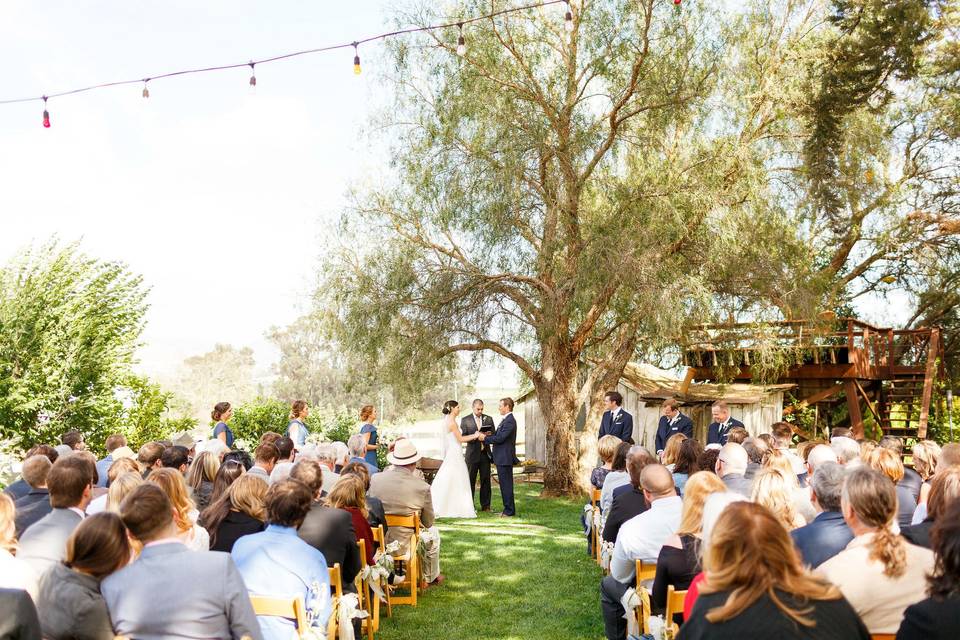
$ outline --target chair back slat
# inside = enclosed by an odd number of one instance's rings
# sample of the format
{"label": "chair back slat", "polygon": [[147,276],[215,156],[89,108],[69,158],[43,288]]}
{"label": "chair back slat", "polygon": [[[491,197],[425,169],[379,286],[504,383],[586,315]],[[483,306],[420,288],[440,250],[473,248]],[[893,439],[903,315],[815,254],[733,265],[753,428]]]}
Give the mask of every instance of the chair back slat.
{"label": "chair back slat", "polygon": [[342,597],[343,593],[340,563],[335,563],[333,567],[328,568],[331,591],[338,599]]}
{"label": "chair back slat", "polygon": [[275,616],[294,620],[297,625],[297,629],[302,631],[307,629],[307,620],[304,602],[302,597],[290,598],[276,598],[252,595],[250,598],[255,614],[259,616]]}
{"label": "chair back slat", "polygon": [[593,488],[591,495],[591,503],[595,506],[599,506],[601,498],[602,492],[600,489]]}
{"label": "chair back slat", "polygon": [[414,513],[406,516],[394,515],[386,514],[386,520],[388,527],[402,527],[414,529],[415,534],[419,537],[420,529],[420,521],[419,514]]}

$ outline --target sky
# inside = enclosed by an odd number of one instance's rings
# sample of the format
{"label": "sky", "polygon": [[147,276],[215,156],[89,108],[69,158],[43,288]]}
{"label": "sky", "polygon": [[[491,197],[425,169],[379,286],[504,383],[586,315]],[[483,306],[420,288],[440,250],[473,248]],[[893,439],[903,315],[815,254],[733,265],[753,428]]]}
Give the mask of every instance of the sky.
{"label": "sky", "polygon": [[[41,127],[42,102],[0,106],[0,263],[28,245],[42,243],[55,235],[63,242],[80,241],[83,251],[100,259],[125,261],[150,286],[148,322],[140,355],[143,372],[171,373],[184,358],[210,350],[218,342],[254,348],[258,363],[265,366],[277,356],[263,336],[268,327],[286,325],[308,308],[318,260],[328,244],[330,224],[343,208],[346,190],[374,171],[362,133],[378,94],[374,73],[380,55],[374,47],[361,48],[364,74],[352,74],[352,49],[321,53],[258,67],[256,95],[249,95],[249,68],[150,82],[150,99],[142,99],[140,84],[49,100],[51,129]],[[120,79],[139,78],[180,69],[233,63],[358,39],[385,31],[390,9],[382,0],[257,2],[230,0],[144,2],[132,0],[104,0],[93,2],[6,0],[0,4],[0,100],[37,95]]]}
{"label": "sky", "polygon": [[[330,226],[344,207],[346,190],[382,174],[382,167],[363,132],[381,95],[376,76],[380,52],[373,46],[360,48],[364,73],[352,74],[352,49],[321,53],[258,67],[256,95],[249,94],[249,68],[150,82],[150,99],[143,99],[138,84],[49,100],[51,129],[41,127],[42,102],[0,106],[0,263],[26,247],[57,237],[64,242],[79,241],[83,250],[96,258],[124,261],[150,286],[148,321],[140,354],[140,371],[161,377],[172,374],[184,358],[211,350],[216,343],[253,347],[261,373],[278,357],[264,336],[269,327],[286,325],[308,309],[318,263],[330,241]],[[115,80],[146,77],[180,69],[227,64],[360,39],[386,31],[392,5],[386,0],[252,2],[248,0],[165,1],[101,0],[94,2],[4,0],[0,5],[0,100],[48,93]]]}

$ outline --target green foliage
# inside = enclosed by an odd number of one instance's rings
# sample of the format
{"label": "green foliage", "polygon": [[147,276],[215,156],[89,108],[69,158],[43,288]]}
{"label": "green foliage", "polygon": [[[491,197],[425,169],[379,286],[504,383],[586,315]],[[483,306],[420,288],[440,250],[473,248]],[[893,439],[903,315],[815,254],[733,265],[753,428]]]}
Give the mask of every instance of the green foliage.
{"label": "green foliage", "polygon": [[0,271],[0,438],[15,438],[24,449],[38,442],[57,443],[62,433],[73,428],[82,431],[92,449],[100,447],[107,435],[124,428],[125,409],[121,399],[130,377],[130,367],[143,327],[146,291],[139,276],[132,274],[122,263],[101,261],[83,255],[77,245],[60,246],[53,243],[22,253]]}
{"label": "green foliage", "polygon": [[[264,432],[271,431],[285,435],[289,418],[290,404],[285,401],[274,398],[257,397],[253,400],[233,407],[234,414],[230,422],[231,429],[238,440],[242,440],[249,446],[255,446]],[[345,441],[353,434],[358,432],[357,421],[353,413],[342,409],[312,408],[306,421],[306,425],[313,441]]]}

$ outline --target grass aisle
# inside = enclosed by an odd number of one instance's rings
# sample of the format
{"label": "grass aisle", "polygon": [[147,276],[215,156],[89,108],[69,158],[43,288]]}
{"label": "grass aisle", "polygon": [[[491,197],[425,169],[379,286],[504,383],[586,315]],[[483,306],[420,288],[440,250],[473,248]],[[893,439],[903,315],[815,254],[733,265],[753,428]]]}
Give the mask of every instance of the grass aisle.
{"label": "grass aisle", "polygon": [[[415,607],[395,606],[393,618],[383,618],[377,637],[386,640],[456,639],[461,640],[537,640],[552,638],[597,640],[603,636],[599,607],[599,568],[586,553],[586,543],[578,525],[582,504],[571,501],[538,498],[541,485],[520,483],[516,487],[518,518],[498,518],[496,514],[480,513],[478,520],[441,520],[441,570],[447,580],[443,586],[429,588]],[[495,486],[493,509],[502,504]]]}

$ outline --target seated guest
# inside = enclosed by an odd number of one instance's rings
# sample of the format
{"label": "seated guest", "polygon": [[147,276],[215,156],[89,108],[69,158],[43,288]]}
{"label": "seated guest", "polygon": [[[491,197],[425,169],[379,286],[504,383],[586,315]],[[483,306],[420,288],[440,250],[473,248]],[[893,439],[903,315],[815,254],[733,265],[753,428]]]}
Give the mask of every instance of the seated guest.
{"label": "seated guest", "polygon": [[120,505],[125,497],[136,487],[145,482],[138,472],[126,472],[114,478],[108,491],[105,510],[116,514],[120,514]]}
{"label": "seated guest", "polygon": [[[920,474],[912,467],[904,464],[904,474],[898,484],[902,486],[905,492],[910,494],[915,506],[919,501],[924,480]],[[882,437],[878,444],[880,448],[890,449],[902,462],[904,445],[902,439],[896,436],[887,435]]]}
{"label": "seated guest", "polygon": [[[932,480],[935,475],[939,459],[941,455],[941,448],[936,442],[929,440],[923,440],[914,445],[911,452],[912,464],[914,469],[922,480],[918,502],[918,506],[927,504]],[[914,524],[924,518],[914,519]]]}
{"label": "seated guest", "polygon": [[271,431],[265,431],[260,437],[258,444],[268,443],[276,445],[277,441],[284,437],[283,435],[277,432]]}
{"label": "seated guest", "polygon": [[753,501],[764,506],[780,520],[786,530],[790,531],[807,523],[795,509],[793,503],[794,492],[798,489],[795,476],[775,468],[764,468],[756,477],[753,482],[751,497]]}
{"label": "seated guest", "polygon": [[175,512],[175,518],[178,528],[178,539],[190,549],[197,551],[204,551],[209,550],[210,544],[208,532],[196,523],[198,516],[195,506],[189,497],[183,477],[178,471],[168,468],[160,468],[151,473],[147,481],[157,485],[164,491],[174,508]]}
{"label": "seated guest", "polygon": [[774,448],[786,456],[790,463],[794,474],[799,477],[806,474],[804,461],[791,449],[793,434],[793,427],[790,423],[784,422],[776,422],[771,427],[771,433],[775,443]]}
{"label": "seated guest", "polygon": [[650,508],[622,525],[616,540],[610,566],[610,574],[601,581],[601,606],[607,638],[624,638],[626,631],[625,613],[621,601],[626,590],[633,585],[636,575],[636,560],[655,563],[663,545],[676,531],[680,522],[683,501],[676,493],[672,475],[665,466],[658,464],[648,464],[641,473],[641,485]]}
{"label": "seated guest", "polygon": [[704,501],[712,494],[724,492],[727,488],[718,475],[705,472],[697,472],[689,478],[683,500],[681,519],[676,533],[668,538],[659,552],[656,573],[652,590],[652,608],[656,613],[665,610],[668,586],[672,585],[677,590],[686,590],[695,576],[701,571],[700,552],[700,540],[702,529]]}
{"label": "seated guest", "polygon": [[18,536],[28,527],[49,513],[51,509],[49,502],[49,492],[47,486],[47,477],[52,466],[48,457],[41,455],[35,455],[26,459],[23,464],[22,473],[23,480],[29,484],[30,491],[15,501],[16,519],[16,532]]}
{"label": "seated guest", "polygon": [[804,570],[780,521],[763,506],[748,502],[738,502],[726,506],[716,523],[704,555],[705,580],[699,586],[699,597],[681,631],[683,640],[715,640],[755,638],[838,640],[869,639],[870,635],[851,606],[835,586]]}
{"label": "seated guest", "polygon": [[335,441],[330,444],[334,449],[336,461],[334,469],[335,473],[339,474],[346,465],[350,462],[351,456],[349,448],[345,442]]}
{"label": "seated guest", "polygon": [[328,506],[321,501],[322,475],[320,464],[314,460],[304,459],[294,464],[289,479],[299,481],[309,488],[313,497],[313,502],[303,522],[299,527],[300,538],[321,552],[329,565],[340,564],[344,589],[352,591],[354,579],[361,568],[357,539],[350,514],[338,509]]}
{"label": "seated guest", "polygon": [[282,437],[273,442],[278,449],[279,455],[278,462],[295,462],[296,450],[294,442],[289,437]]}
{"label": "seated guest", "polygon": [[613,458],[619,445],[622,441],[614,435],[603,435],[598,442],[598,454],[601,460],[601,465],[593,469],[591,473],[591,485],[597,489],[602,489],[604,480],[608,474],[612,469]]}
{"label": "seated guest", "polygon": [[369,524],[373,529],[383,525],[385,534],[389,528],[386,522],[386,517],[382,501],[378,498],[369,494],[370,484],[370,474],[366,466],[359,463],[349,463],[343,467],[340,473],[341,477],[345,475],[355,475],[361,478],[364,484],[365,498]]}
{"label": "seated guest", "polygon": [[65,432],[61,437],[61,443],[69,448],[73,451],[81,451],[86,449],[86,446],[83,434],[79,431],[75,429]]}
{"label": "seated guest", "polygon": [[270,475],[269,484],[274,484],[282,481],[288,479],[295,463],[287,462],[278,462],[275,466]]}
{"label": "seated guest", "polygon": [[930,534],[937,520],[945,514],[950,504],[960,497],[960,466],[952,466],[940,469],[934,479],[928,498],[928,507],[926,517],[921,523],[901,528],[900,533],[910,543],[929,549],[933,548]]}
{"label": "seated guest", "polygon": [[108,436],[105,442],[105,448],[108,454],[102,459],[97,461],[98,481],[97,487],[107,487],[108,472],[115,459],[112,453],[119,448],[127,446],[127,439],[121,434],[113,434]]}
{"label": "seated guest", "polygon": [[[231,554],[250,595],[287,598],[298,595],[303,599],[309,624],[322,636],[332,608],[328,565],[322,553],[299,538],[297,530],[311,508],[313,492],[303,482],[289,479],[270,486],[266,498],[267,527],[265,531],[242,537],[236,543]],[[305,635],[305,630],[296,630],[295,620],[273,616],[257,616],[264,638],[287,638]]]}
{"label": "seated guest", "polygon": [[[444,579],[440,572],[440,539],[439,532],[434,526],[434,515],[430,485],[414,474],[417,462],[421,457],[414,443],[409,439],[396,440],[393,451],[388,454],[387,460],[394,467],[372,475],[370,493],[382,501],[386,514],[391,515],[409,516],[418,513],[423,528],[428,529],[435,534],[425,550],[425,562],[422,568],[424,580],[430,583],[440,584]],[[387,544],[398,540],[401,554],[414,554],[417,550],[408,549],[412,529],[404,527],[391,527],[387,533]]]}
{"label": "seated guest", "polygon": [[791,531],[791,535],[805,565],[816,568],[845,549],[853,539],[853,535],[841,512],[841,493],[846,473],[844,467],[835,462],[826,462],[817,466],[811,477],[811,500],[818,514],[812,522]]}
{"label": "seated guest", "polygon": [[698,468],[715,474],[716,462],[719,457],[720,449],[714,448],[704,449],[698,460]]}
{"label": "seated guest", "polygon": [[374,553],[375,549],[372,530],[367,519],[364,482],[358,475],[350,474],[340,480],[326,499],[329,506],[345,511],[350,514],[357,540],[364,540],[366,557],[364,559],[367,565],[372,565],[374,561]]}
{"label": "seated guest", "polygon": [[84,517],[84,511],[89,503],[94,482],[95,466],[87,460],[71,454],[60,458],[52,467],[47,477],[51,512],[26,529],[20,538],[18,557],[28,563],[40,577],[51,566],[64,559],[67,539]]}
{"label": "seated guest", "polygon": [[[326,495],[331,491],[339,479],[339,474],[334,471],[337,458],[337,454],[335,448],[328,444],[319,446],[315,452],[316,458],[320,465],[323,476],[322,492]],[[365,465],[369,473],[374,473],[364,460],[358,457],[354,462]]]}
{"label": "seated guest", "polygon": [[166,638],[187,640],[197,638],[241,638],[245,636],[257,640],[263,637],[242,578],[229,554],[206,551],[191,551],[179,541],[180,529],[174,517],[174,506],[162,489],[152,483],[143,483],[123,500],[120,515],[132,538],[143,545],[143,551],[134,562],[110,575],[101,582],[101,592],[107,604],[115,634],[132,638]]}
{"label": "seated guest", "polygon": [[[136,473],[139,477],[139,467],[135,460],[128,458],[117,458],[111,465],[107,472],[107,484],[110,485],[117,480],[119,476],[129,473]],[[93,498],[87,508],[86,512],[87,516],[108,510],[109,491],[108,487],[108,492],[100,496]]]}
{"label": "seated guest", "polygon": [[[372,475],[380,471],[378,467],[369,460],[370,456],[363,456],[367,449],[366,438],[364,434],[353,434],[347,441],[347,446],[350,456],[348,462],[365,462],[369,471]],[[333,462],[336,463],[336,450],[332,452],[334,458]],[[372,451],[368,453],[376,453]]]}
{"label": "seated guest", "polygon": [[30,593],[31,597],[36,599],[38,576],[30,565],[13,555],[17,548],[14,520],[14,507],[13,502],[7,494],[0,494],[0,589],[22,589]]}
{"label": "seated guest", "polygon": [[761,440],[753,438],[746,438],[742,444],[748,456],[748,463],[744,475],[745,479],[752,481],[761,468],[762,464],[763,458],[767,450],[765,443]]}
{"label": "seated guest", "polygon": [[258,476],[265,482],[269,483],[270,475],[279,460],[279,451],[275,445],[270,443],[263,443],[258,445],[254,452],[254,466],[247,471],[248,474]]}
{"label": "seated guest", "polygon": [[192,497],[197,506],[198,510],[202,511],[209,506],[215,479],[220,466],[220,461],[215,455],[208,451],[201,451],[194,459],[186,475],[186,482],[192,493]]}
{"label": "seated guest", "polygon": [[678,456],[681,444],[688,438],[682,433],[676,433],[667,440],[662,453],[662,463],[672,472]]}
{"label": "seated guest", "polygon": [[680,445],[674,464],[672,471],[675,484],[681,496],[684,494],[684,487],[689,476],[699,470],[698,464],[698,460],[703,451],[703,448],[699,441],[691,438],[683,440]]}
{"label": "seated guest", "polygon": [[626,470],[626,459],[632,445],[625,442],[621,442],[616,449],[612,464],[612,470],[605,476],[601,494],[600,507],[602,512],[606,513],[609,509],[612,503],[613,495],[613,490],[621,486],[629,484],[630,480],[628,472]]}
{"label": "seated guest", "polygon": [[243,536],[261,532],[265,527],[265,501],[268,485],[262,477],[249,473],[237,479],[230,487],[226,494],[203,511],[199,521],[209,534],[211,550],[230,553],[237,539]]}
{"label": "seated guest", "polygon": [[137,461],[140,467],[141,472],[144,478],[148,477],[153,470],[162,467],[161,457],[166,447],[161,442],[148,442],[140,447],[137,456]]}
{"label": "seated guest", "polygon": [[65,561],[52,566],[42,578],[37,606],[44,638],[48,640],[113,640],[114,634],[106,604],[100,592],[100,584],[103,579],[127,564],[132,556],[124,524],[117,514],[106,512],[88,517],[76,528],[67,541]]}
{"label": "seated guest", "polygon": [[168,468],[176,470],[185,475],[189,466],[189,449],[183,446],[175,445],[164,449],[160,459],[161,468]]}
{"label": "seated guest", "polygon": [[743,444],[743,443],[749,436],[749,434],[745,427],[741,426],[732,426],[727,433],[727,443]]}
{"label": "seated guest", "polygon": [[214,479],[213,486],[209,498],[211,503],[217,500],[225,494],[232,483],[246,471],[242,464],[234,459],[221,464]]}
{"label": "seated guest", "polygon": [[751,495],[752,481],[745,478],[745,475],[749,461],[747,451],[744,447],[739,444],[729,442],[720,449],[715,468],[716,473],[723,481],[728,490],[741,494],[747,497]]}
{"label": "seated guest", "polygon": [[850,437],[840,436],[832,437],[830,445],[835,454],[839,464],[856,466],[859,462],[860,458],[860,446],[858,442]]}
{"label": "seated guest", "polygon": [[[33,488],[22,476],[6,487],[2,492],[9,496],[15,502],[20,498],[26,495]],[[55,449],[48,445],[36,445],[30,449],[24,457],[24,461],[35,455],[41,455],[47,457],[52,465],[56,460],[59,455]]]}
{"label": "seated guest", "polygon": [[643,447],[634,446],[629,449],[626,464],[631,483],[614,491],[614,497],[610,508],[605,515],[605,522],[602,534],[603,540],[610,543],[615,543],[620,529],[625,522],[649,508],[641,486],[641,477],[643,469],[648,465],[656,462],[655,457]]}
{"label": "seated guest", "polygon": [[235,461],[241,463],[246,471],[249,471],[253,466],[253,458],[248,452],[240,450],[232,450],[222,456],[222,463],[225,463],[229,461]]}
{"label": "seated guest", "polygon": [[925,583],[925,576],[932,571],[934,558],[931,551],[908,543],[891,531],[896,518],[897,496],[895,485],[884,475],[870,468],[858,467],[847,474],[842,493],[841,506],[843,515],[855,537],[842,552],[820,565],[819,571],[839,588],[863,620],[871,633],[896,633],[906,607],[921,600]]}
{"label": "seated guest", "polygon": [[0,638],[7,640],[41,640],[41,629],[35,605],[29,594],[25,590],[0,588]]}
{"label": "seated guest", "polygon": [[927,598],[907,607],[897,634],[897,640],[953,640],[960,637],[960,502],[955,499],[947,505],[946,510],[937,520],[932,536],[935,565],[933,572],[927,578]]}
{"label": "seated guest", "polygon": [[793,509],[800,517],[797,522],[799,527],[813,520],[816,515],[810,500],[809,488],[805,486],[801,487],[798,476],[793,472],[793,465],[790,460],[781,450],[773,449],[767,453],[764,459],[763,468],[777,469],[781,472],[785,480],[785,489],[792,504]]}
{"label": "seated guest", "polygon": [[[903,483],[905,468],[899,455],[894,449],[886,447],[877,447],[867,455],[863,462],[886,477],[896,486],[897,508],[897,523],[900,528],[910,526],[917,504],[912,492],[912,482]],[[919,484],[916,491],[919,493]]]}

